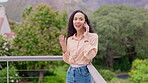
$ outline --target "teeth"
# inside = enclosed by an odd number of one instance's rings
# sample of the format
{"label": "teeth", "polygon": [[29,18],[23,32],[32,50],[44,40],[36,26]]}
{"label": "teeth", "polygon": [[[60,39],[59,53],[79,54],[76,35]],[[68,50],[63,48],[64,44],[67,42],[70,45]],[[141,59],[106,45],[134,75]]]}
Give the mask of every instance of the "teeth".
{"label": "teeth", "polygon": [[80,25],[75,25],[78,26],[82,26]]}

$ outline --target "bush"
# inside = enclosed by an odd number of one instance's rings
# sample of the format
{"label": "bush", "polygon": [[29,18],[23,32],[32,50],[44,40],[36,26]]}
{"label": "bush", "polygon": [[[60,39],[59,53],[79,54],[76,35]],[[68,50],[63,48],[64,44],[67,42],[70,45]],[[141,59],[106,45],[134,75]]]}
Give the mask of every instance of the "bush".
{"label": "bush", "polygon": [[[19,75],[17,71],[9,71],[9,80],[10,82],[8,83],[17,83],[20,79],[16,77],[19,77]],[[7,83],[6,77],[7,75],[7,68],[3,68],[0,72],[0,83]],[[10,66],[12,67],[9,67],[9,70],[17,70],[14,66]]]}
{"label": "bush", "polygon": [[2,37],[0,34],[0,56],[11,56],[13,51],[13,49],[11,47],[11,40],[10,40],[5,37]]}
{"label": "bush", "polygon": [[108,70],[101,70],[99,71],[100,73],[106,81],[109,81],[113,79],[111,78],[113,78],[117,75]]}
{"label": "bush", "polygon": [[129,58],[127,56],[123,56],[123,57],[119,59],[116,61],[115,62],[113,65],[113,69],[115,72],[115,70],[128,71],[131,69],[131,63],[129,62]]}
{"label": "bush", "polygon": [[139,83],[148,81],[148,59],[142,60],[137,59],[137,60],[134,61],[132,67],[133,68],[129,74],[131,76],[130,80],[134,82],[135,83]]}

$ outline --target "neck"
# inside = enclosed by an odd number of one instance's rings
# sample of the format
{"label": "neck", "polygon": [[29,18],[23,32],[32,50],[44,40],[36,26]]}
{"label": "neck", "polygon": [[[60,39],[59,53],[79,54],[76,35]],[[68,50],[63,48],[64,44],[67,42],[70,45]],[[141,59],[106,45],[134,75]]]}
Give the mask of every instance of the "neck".
{"label": "neck", "polygon": [[84,30],[78,30],[77,33],[77,38],[79,38],[84,34]]}

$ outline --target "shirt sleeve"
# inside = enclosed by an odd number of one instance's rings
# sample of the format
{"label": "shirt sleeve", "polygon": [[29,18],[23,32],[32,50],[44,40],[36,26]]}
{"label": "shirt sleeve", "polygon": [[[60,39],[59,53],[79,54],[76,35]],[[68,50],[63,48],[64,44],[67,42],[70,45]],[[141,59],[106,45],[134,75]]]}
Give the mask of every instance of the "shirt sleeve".
{"label": "shirt sleeve", "polygon": [[91,38],[90,39],[87,43],[84,50],[84,55],[86,58],[87,59],[91,61],[92,61],[92,59],[96,56],[98,49],[98,35],[97,34],[95,35]]}
{"label": "shirt sleeve", "polygon": [[66,52],[62,52],[63,56],[62,54],[63,58],[63,59],[66,63],[70,64],[69,61],[69,55],[70,55],[69,51],[69,47],[70,39],[68,37],[67,42],[67,48]]}

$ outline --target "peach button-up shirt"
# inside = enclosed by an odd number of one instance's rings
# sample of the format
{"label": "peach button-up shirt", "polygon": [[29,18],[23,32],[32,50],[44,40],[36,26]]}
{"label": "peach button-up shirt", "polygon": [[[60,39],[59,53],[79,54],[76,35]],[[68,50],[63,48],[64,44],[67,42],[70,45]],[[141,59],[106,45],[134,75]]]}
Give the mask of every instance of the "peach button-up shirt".
{"label": "peach button-up shirt", "polygon": [[76,34],[75,34],[72,36],[68,38],[67,43],[67,50],[64,54],[63,52],[63,58],[66,63],[70,64],[85,65],[86,65],[92,62],[92,59],[96,56],[98,49],[98,35],[95,33],[87,33],[87,35],[85,34],[83,34],[80,38],[79,40],[76,36]]}

